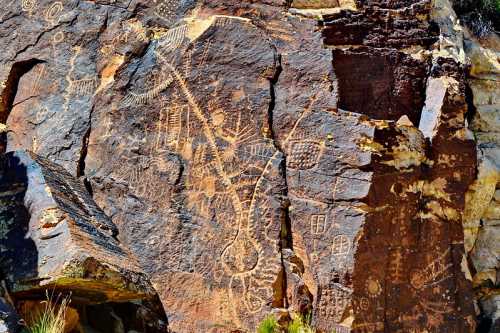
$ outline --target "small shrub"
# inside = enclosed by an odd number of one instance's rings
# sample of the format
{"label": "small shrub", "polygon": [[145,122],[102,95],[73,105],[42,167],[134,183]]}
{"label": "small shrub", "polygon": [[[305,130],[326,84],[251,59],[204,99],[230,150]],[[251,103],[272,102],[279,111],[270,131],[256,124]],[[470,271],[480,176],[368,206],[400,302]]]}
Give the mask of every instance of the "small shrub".
{"label": "small shrub", "polygon": [[292,321],[288,326],[287,329],[287,333],[316,333],[315,329],[310,326],[309,321],[311,321],[307,318],[308,317],[304,318],[301,316],[295,316]]}
{"label": "small shrub", "polygon": [[273,315],[268,315],[259,325],[257,329],[257,333],[280,333],[280,326],[277,321]]}
{"label": "small shrub", "polygon": [[61,300],[60,304],[56,305],[56,302],[52,298],[47,295],[47,300],[43,302],[45,306],[40,310],[34,311],[27,320],[27,326],[23,332],[24,333],[64,333],[65,323],[65,319],[68,305],[70,301],[68,297]]}
{"label": "small shrub", "polygon": [[[292,320],[285,329],[281,327],[273,315],[269,315],[260,323],[257,329],[257,333],[316,333],[316,329],[311,326],[311,317],[312,316],[308,315],[304,317],[300,315],[294,315]],[[331,333],[337,333],[333,329]]]}

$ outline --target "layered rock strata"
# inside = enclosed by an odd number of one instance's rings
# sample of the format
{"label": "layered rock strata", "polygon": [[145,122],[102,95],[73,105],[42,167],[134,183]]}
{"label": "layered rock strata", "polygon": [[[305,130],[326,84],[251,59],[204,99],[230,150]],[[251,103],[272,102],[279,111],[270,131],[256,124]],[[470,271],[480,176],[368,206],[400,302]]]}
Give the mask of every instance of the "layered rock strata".
{"label": "layered rock strata", "polygon": [[153,293],[147,277],[143,274],[130,253],[125,250],[115,238],[117,230],[114,224],[95,204],[83,186],[61,167],[39,156],[22,152],[6,153],[2,158],[2,169],[0,182],[2,190],[2,223],[4,227],[0,243],[2,254],[1,268],[5,280],[9,283],[12,295],[17,298],[27,294],[34,295],[38,289],[54,288],[70,290],[76,298],[86,299],[90,302],[117,301],[146,298]]}

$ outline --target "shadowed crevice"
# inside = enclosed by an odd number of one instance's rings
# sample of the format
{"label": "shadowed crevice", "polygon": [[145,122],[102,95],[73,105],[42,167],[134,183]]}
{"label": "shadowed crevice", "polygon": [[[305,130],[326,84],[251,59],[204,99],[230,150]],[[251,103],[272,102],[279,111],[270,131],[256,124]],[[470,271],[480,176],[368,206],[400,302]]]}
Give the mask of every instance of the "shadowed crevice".
{"label": "shadowed crevice", "polygon": [[[31,59],[25,61],[14,63],[9,74],[0,98],[0,124],[6,124],[11,111],[13,107],[13,105],[18,89],[19,82],[22,76],[29,72],[35,66],[40,63],[44,63],[44,61],[37,59]],[[5,153],[7,146],[7,132],[0,132],[0,153]]]}
{"label": "shadowed crevice", "polygon": [[14,63],[9,74],[6,82],[5,87],[2,93],[0,105],[0,123],[6,123],[8,117],[12,108],[18,89],[19,82],[22,76],[27,73],[37,65],[37,64],[44,63],[44,61],[37,59],[30,59],[28,60]]}

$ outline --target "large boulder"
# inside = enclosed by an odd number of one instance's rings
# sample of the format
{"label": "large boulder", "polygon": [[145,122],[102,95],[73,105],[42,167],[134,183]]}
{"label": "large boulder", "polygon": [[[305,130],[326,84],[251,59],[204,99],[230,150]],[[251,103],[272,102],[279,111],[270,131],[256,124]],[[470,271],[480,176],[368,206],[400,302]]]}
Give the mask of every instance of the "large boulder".
{"label": "large boulder", "polygon": [[83,185],[60,166],[32,153],[19,151],[8,153],[1,157],[0,186],[2,190],[2,212],[1,216],[2,234],[0,243],[2,254],[1,269],[14,296],[21,298],[27,294],[32,295],[47,288],[71,291],[76,298],[82,298],[92,302],[115,301],[146,298],[154,293],[149,281],[137,264],[133,256],[116,238],[117,230],[114,224],[94,202]]}

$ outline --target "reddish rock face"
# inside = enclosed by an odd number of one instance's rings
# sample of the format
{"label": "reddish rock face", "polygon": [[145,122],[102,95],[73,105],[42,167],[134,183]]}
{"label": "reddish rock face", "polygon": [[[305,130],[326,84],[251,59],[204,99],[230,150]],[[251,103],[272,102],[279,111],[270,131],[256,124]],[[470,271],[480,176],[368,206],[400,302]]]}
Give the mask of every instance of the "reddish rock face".
{"label": "reddish rock face", "polygon": [[465,192],[475,177],[475,146],[465,133],[466,104],[463,66],[438,54],[438,30],[430,19],[431,1],[356,1],[289,1],[267,0],[244,2],[220,1],[169,1],[71,2],[59,5],[46,1],[9,5],[0,28],[6,35],[0,41],[5,51],[0,76],[3,81],[1,111],[9,130],[3,143],[7,150],[26,149],[37,153],[57,175],[68,172],[84,180],[111,232],[110,236],[150,279],[161,300],[173,332],[251,332],[269,312],[310,315],[319,332],[473,332],[475,323],[471,286],[466,279],[461,220]]}
{"label": "reddish rock face", "polygon": [[355,110],[360,113],[365,114],[375,119],[384,119],[397,121],[400,117],[406,115],[415,125],[419,124],[421,111],[424,104],[426,74],[429,65],[425,62],[417,60],[408,55],[393,50],[374,52],[369,48],[358,48],[354,50],[333,50],[333,62],[338,83],[339,107],[348,110]]}

